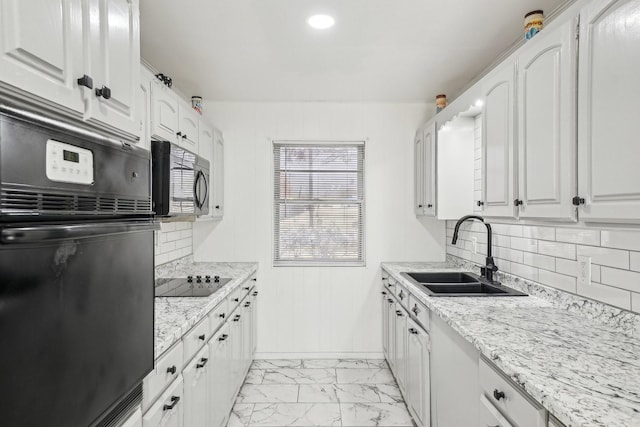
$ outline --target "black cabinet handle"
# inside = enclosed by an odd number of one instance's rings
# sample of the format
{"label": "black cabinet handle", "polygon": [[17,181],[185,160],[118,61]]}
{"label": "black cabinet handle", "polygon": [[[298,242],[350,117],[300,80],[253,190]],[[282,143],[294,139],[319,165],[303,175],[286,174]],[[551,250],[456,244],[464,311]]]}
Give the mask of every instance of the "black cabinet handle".
{"label": "black cabinet handle", "polygon": [[228,337],[228,335],[226,334],[224,334],[218,338],[218,341],[225,341]]}
{"label": "black cabinet handle", "polygon": [[176,136],[181,137],[182,133],[183,132],[178,131],[176,134]]}
{"label": "black cabinet handle", "polygon": [[398,298],[399,296],[400,300],[403,300],[404,299],[404,295],[402,289],[399,293]]}
{"label": "black cabinet handle", "polygon": [[383,295],[387,295],[387,292],[383,291],[380,293]]}
{"label": "black cabinet handle", "polygon": [[514,206],[518,206],[523,205],[523,201],[519,199],[515,199],[514,202]]}
{"label": "black cabinet handle", "polygon": [[409,328],[409,332],[412,334],[418,334],[418,331],[414,328]]}
{"label": "black cabinet handle", "polygon": [[244,305],[245,308],[250,307],[251,303],[250,302],[246,302]]}
{"label": "black cabinet handle", "polygon": [[200,341],[201,340],[204,341],[206,337],[205,334],[203,334],[198,337]]}
{"label": "black cabinet handle", "polygon": [[422,208],[424,206],[420,204],[419,203],[418,208]]}
{"label": "black cabinet handle", "polygon": [[433,204],[427,204],[427,208],[432,208],[433,206]]}
{"label": "black cabinet handle", "polygon": [[396,314],[398,317],[402,317],[403,315],[401,311],[397,310],[396,313]]}
{"label": "black cabinet handle", "polygon": [[255,296],[259,295],[258,294],[258,291],[254,291],[252,295]]}
{"label": "black cabinet handle", "polygon": [[389,298],[387,299],[388,303],[393,303],[393,300]]}
{"label": "black cabinet handle", "polygon": [[479,199],[476,203],[478,207],[480,207],[484,205],[484,202],[480,200]]}
{"label": "black cabinet handle", "polygon": [[496,389],[494,389],[493,394],[494,398],[499,401],[500,400],[504,398],[505,398],[505,393]]}
{"label": "black cabinet handle", "polygon": [[176,366],[174,365],[172,366],[167,368],[166,372],[168,373],[175,374],[177,370]]}
{"label": "black cabinet handle", "polygon": [[584,204],[585,204],[585,199],[578,196],[576,196],[572,198],[572,203],[574,206],[578,206]]}
{"label": "black cabinet handle", "polygon": [[107,100],[111,98],[111,89],[106,86],[102,86],[102,88],[96,88],[95,91],[97,97],[102,97]]}
{"label": "black cabinet handle", "polygon": [[172,396],[171,398],[171,402],[173,402],[169,405],[165,404],[163,407],[163,411],[171,410],[174,409],[174,408],[180,400],[180,397],[176,396]]}
{"label": "black cabinet handle", "polygon": [[196,364],[196,367],[197,369],[202,368],[207,364],[208,360],[208,358],[201,358],[200,361],[200,363]]}
{"label": "black cabinet handle", "polygon": [[225,313],[222,313],[218,316],[223,319],[226,317]]}
{"label": "black cabinet handle", "polygon": [[187,134],[183,134],[182,137],[182,139],[186,139],[187,138]]}
{"label": "black cabinet handle", "polygon": [[85,74],[81,78],[77,79],[77,83],[79,86],[83,86],[89,89],[93,89],[93,81],[91,77]]}
{"label": "black cabinet handle", "polygon": [[250,289],[250,287],[245,287],[242,289],[249,291]]}
{"label": "black cabinet handle", "polygon": [[233,301],[235,302],[239,302],[239,298],[234,298]]}
{"label": "black cabinet handle", "polygon": [[412,310],[416,316],[417,316],[420,311],[417,305],[418,304],[414,305],[413,309]]}
{"label": "black cabinet handle", "polygon": [[220,207],[221,206],[217,205],[216,204],[215,209],[220,209]]}
{"label": "black cabinet handle", "polygon": [[388,283],[388,287],[392,287],[396,285],[392,283]]}
{"label": "black cabinet handle", "polygon": [[233,320],[234,322],[238,322],[240,320],[241,316],[242,315],[238,315],[234,316]]}
{"label": "black cabinet handle", "polygon": [[256,280],[257,282],[257,278],[253,277],[255,278],[251,278],[251,280],[255,282]]}

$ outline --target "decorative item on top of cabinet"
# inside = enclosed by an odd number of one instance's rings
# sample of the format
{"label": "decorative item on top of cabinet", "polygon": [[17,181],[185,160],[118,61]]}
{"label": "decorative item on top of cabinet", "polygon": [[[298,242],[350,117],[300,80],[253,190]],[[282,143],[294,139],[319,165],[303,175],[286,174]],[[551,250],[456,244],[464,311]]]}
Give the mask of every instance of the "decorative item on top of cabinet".
{"label": "decorative item on top of cabinet", "polygon": [[437,134],[435,121],[431,121],[426,125],[418,130],[414,142],[414,208],[416,216],[435,216],[436,212],[435,200],[436,194],[436,140]]}
{"label": "decorative item on top of cabinet", "polygon": [[106,124],[109,130],[117,134],[139,135],[135,106],[138,90],[139,68],[139,0],[88,1],[72,0],[34,0],[28,1],[0,0],[0,21],[6,26],[0,35],[0,86],[7,90],[18,89],[44,99],[47,104],[65,107],[80,118],[102,125]]}
{"label": "decorative item on top of cabinet", "polygon": [[539,32],[542,30],[544,23],[544,15],[542,10],[535,10],[525,14],[524,21],[525,39],[529,40]]}
{"label": "decorative item on top of cabinet", "polygon": [[577,160],[575,127],[576,119],[575,103],[576,89],[576,59],[575,22],[573,18],[561,26],[547,29],[522,48],[518,58],[518,156],[519,160],[518,177],[518,217],[523,218],[543,218],[576,221],[576,210],[571,201],[576,191],[576,164]]}
{"label": "decorative item on top of cabinet", "polygon": [[637,51],[640,28],[640,0],[602,0],[589,2],[580,12],[578,102],[578,155],[579,189],[576,200],[579,206],[579,217],[585,221],[598,221],[640,223],[640,169],[637,164],[640,157],[640,144],[638,140],[638,115],[640,111],[640,97],[637,90],[640,71],[640,56]]}
{"label": "decorative item on top of cabinet", "polygon": [[483,198],[481,207],[484,216],[516,217],[516,208],[513,203],[516,198],[516,148],[514,142],[515,133],[514,126],[514,66],[513,62],[508,62],[488,75],[482,83],[482,94],[484,101],[482,116],[482,156],[483,160],[482,173],[482,190]]}

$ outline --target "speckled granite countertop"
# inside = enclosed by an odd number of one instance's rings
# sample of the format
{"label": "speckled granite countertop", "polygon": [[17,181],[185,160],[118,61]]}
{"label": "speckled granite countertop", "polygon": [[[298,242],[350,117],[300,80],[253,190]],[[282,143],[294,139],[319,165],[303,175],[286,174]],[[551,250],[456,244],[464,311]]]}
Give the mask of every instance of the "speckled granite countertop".
{"label": "speckled granite countertop", "polygon": [[[399,274],[404,271],[470,270],[450,263],[382,263],[382,268],[411,292],[436,314],[471,343],[531,396],[567,426],[640,426],[640,339],[634,335],[638,320],[637,315],[592,302],[580,302],[580,298],[567,294],[563,297],[555,290],[503,275],[498,278],[505,284],[536,296],[483,298],[473,297],[430,297]],[[583,312],[576,312],[576,306],[585,306]]]}
{"label": "speckled granite countertop", "polygon": [[189,275],[207,275],[233,278],[230,282],[208,297],[164,297],[155,299],[155,322],[154,341],[155,359],[159,357],[175,343],[190,329],[202,319],[219,303],[236,288],[258,270],[258,263],[222,263],[194,262],[191,256],[156,267],[156,279],[185,277]]}

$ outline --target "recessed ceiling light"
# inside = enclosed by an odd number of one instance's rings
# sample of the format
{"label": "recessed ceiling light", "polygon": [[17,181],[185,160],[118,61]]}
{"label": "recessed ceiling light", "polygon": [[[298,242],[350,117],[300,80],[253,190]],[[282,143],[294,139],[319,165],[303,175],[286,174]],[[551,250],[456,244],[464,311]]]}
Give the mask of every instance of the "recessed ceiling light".
{"label": "recessed ceiling light", "polygon": [[332,27],[335,23],[334,17],[327,15],[319,14],[309,17],[307,21],[310,26],[317,29],[326,29]]}

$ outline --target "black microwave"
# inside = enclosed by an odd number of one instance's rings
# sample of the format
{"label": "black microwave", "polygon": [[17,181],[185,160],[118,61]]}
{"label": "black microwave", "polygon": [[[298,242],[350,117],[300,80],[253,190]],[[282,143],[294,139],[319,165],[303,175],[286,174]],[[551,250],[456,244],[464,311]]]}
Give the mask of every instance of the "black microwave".
{"label": "black microwave", "polygon": [[209,211],[210,175],[209,161],[175,144],[164,141],[152,141],[151,149],[152,155],[152,197],[155,214],[159,216],[192,216],[207,215]]}

